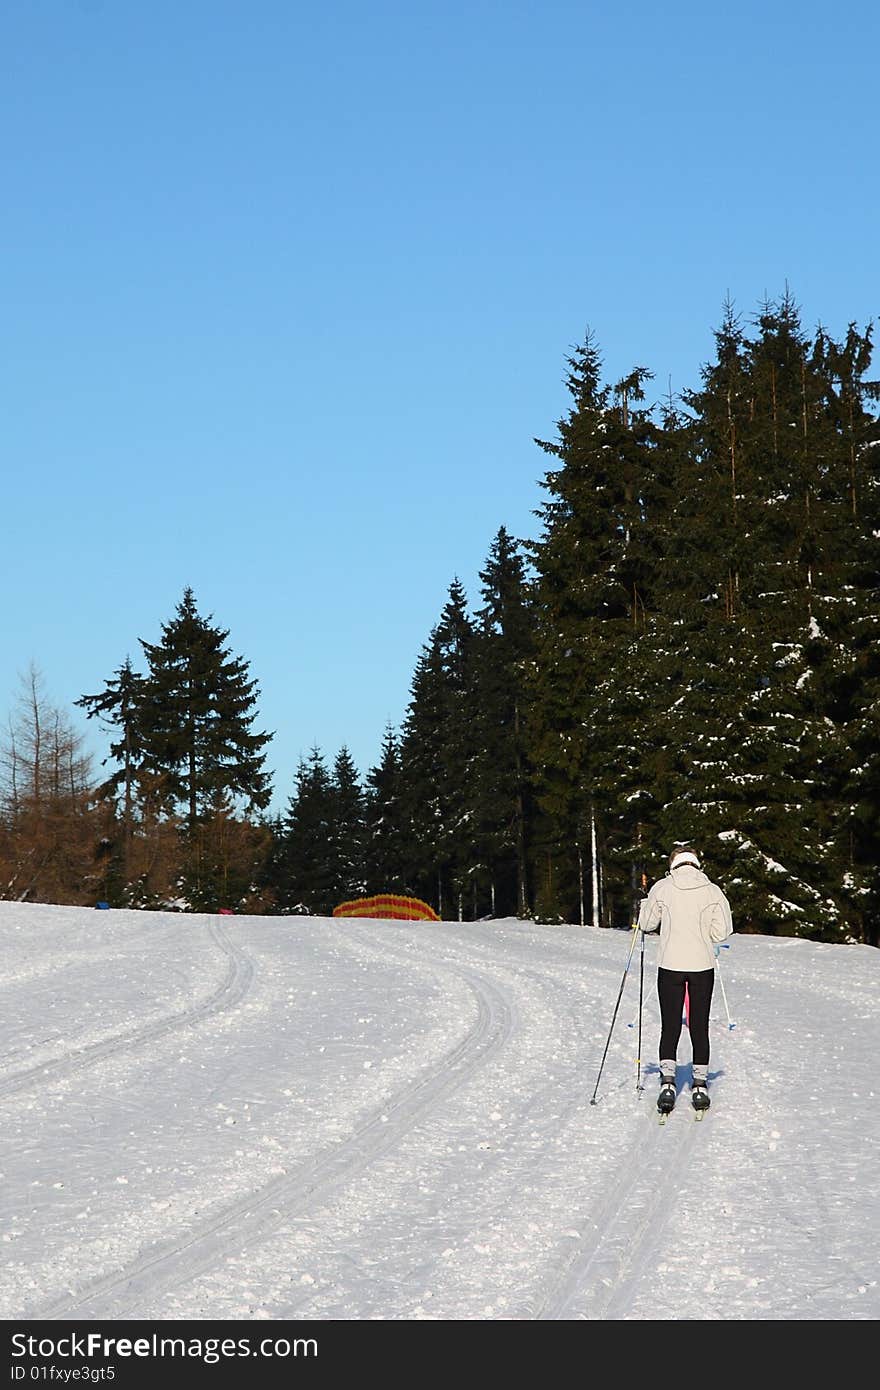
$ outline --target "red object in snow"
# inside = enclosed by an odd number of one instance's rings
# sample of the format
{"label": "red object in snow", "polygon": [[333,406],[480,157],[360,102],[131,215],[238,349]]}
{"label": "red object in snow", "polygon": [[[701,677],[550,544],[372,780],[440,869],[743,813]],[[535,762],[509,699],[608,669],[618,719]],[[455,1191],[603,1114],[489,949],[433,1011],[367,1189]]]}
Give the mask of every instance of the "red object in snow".
{"label": "red object in snow", "polygon": [[440,921],[437,913],[424,901],[413,897],[394,894],[378,894],[372,896],[355,899],[342,904],[333,909],[333,917],[363,917],[387,920],[417,920]]}

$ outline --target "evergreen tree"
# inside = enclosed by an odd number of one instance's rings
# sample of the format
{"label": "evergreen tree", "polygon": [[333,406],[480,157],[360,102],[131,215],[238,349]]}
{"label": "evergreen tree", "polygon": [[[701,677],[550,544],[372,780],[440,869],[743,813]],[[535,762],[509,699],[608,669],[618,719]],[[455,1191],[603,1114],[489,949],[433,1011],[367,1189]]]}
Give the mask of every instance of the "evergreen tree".
{"label": "evergreen tree", "polygon": [[872,330],[860,332],[850,323],[844,343],[835,343],[822,331],[817,335],[816,355],[821,361],[827,386],[827,410],[834,423],[839,441],[833,487],[843,503],[839,511],[845,519],[836,536],[837,561],[841,576],[835,601],[816,606],[820,627],[834,654],[817,673],[824,707],[834,726],[842,731],[846,752],[834,792],[834,841],[837,890],[849,928],[856,937],[875,945],[880,941],[880,830],[880,646],[877,635],[880,624],[880,421],[876,413],[880,382],[866,378],[872,359]]}
{"label": "evergreen tree", "polygon": [[457,577],[450,586],[449,596],[436,631],[442,677],[440,690],[443,739],[440,748],[440,790],[443,803],[443,829],[442,852],[448,871],[454,911],[461,920],[466,908],[472,915],[475,878],[479,873],[480,859],[476,834],[473,781],[479,744],[474,720],[475,702],[476,636],[467,608],[467,596]]}
{"label": "evergreen tree", "polygon": [[266,808],[271,794],[268,774],[264,771],[265,749],[272,735],[253,731],[258,690],[256,681],[249,678],[248,663],[225,647],[229,632],[214,626],[199,615],[191,588],[187,588],[173,620],[163,625],[160,643],[141,642],[149,665],[140,717],[145,766],[161,778],[168,796],[184,807],[189,831],[220,797],[242,798],[248,811]]}
{"label": "evergreen tree", "polygon": [[601,784],[614,783],[619,769],[612,760],[616,742],[608,725],[607,695],[617,689],[634,634],[643,633],[653,601],[658,559],[655,525],[667,485],[656,459],[657,430],[642,403],[649,372],[639,367],[613,389],[601,383],[601,363],[594,339],[590,335],[570,359],[567,384],[573,401],[567,416],[558,422],[558,441],[537,443],[560,463],[548,472],[543,483],[551,498],[539,511],[544,534],[529,547],[535,570],[536,645],[529,690],[529,754],[538,774],[539,818],[536,895],[539,917],[550,919],[572,916],[578,899],[582,854]]}
{"label": "evergreen tree", "polygon": [[478,612],[473,717],[477,746],[472,786],[478,854],[488,876],[491,911],[529,916],[529,903],[527,822],[532,810],[524,732],[526,669],[532,650],[532,618],[529,610],[525,563],[516,541],[501,526],[481,574],[483,606]]}
{"label": "evergreen tree", "polygon": [[286,829],[285,818],[280,812],[266,818],[264,822],[268,838],[265,859],[257,879],[257,885],[261,898],[268,904],[267,911],[278,905],[286,894],[288,883],[286,866],[287,862]]}
{"label": "evergreen tree", "polygon": [[422,649],[418,657],[411,685],[411,696],[403,726],[400,750],[400,793],[402,817],[405,825],[405,877],[415,893],[433,904],[442,918],[445,909],[443,871],[443,800],[441,792],[442,720],[442,681],[441,658],[434,628],[429,642]]}
{"label": "evergreen tree", "polygon": [[337,862],[333,842],[333,831],[336,803],[333,786],[321,751],[313,746],[307,761],[300,761],[297,769],[295,791],[289,801],[284,826],[284,837],[277,864],[277,898],[282,911],[304,913],[311,915],[331,915],[336,904]]}
{"label": "evergreen tree", "polygon": [[107,682],[103,691],[95,695],[83,696],[74,703],[88,711],[88,718],[95,718],[118,735],[110,744],[108,759],[117,763],[117,770],[98,787],[97,796],[117,799],[121,796],[123,837],[127,852],[134,831],[135,809],[139,796],[141,771],[145,755],[141,731],[141,714],[144,697],[144,683],[142,675],[134,670],[129,656]]}
{"label": "evergreen tree", "polygon": [[421,652],[412,683],[412,695],[404,725],[401,753],[403,802],[409,830],[411,857],[407,875],[420,895],[434,902],[441,917],[447,910],[461,916],[478,862],[470,781],[477,753],[473,719],[475,633],[467,612],[465,591],[457,579],[450,585],[449,597],[429,643]]}
{"label": "evergreen tree", "polygon": [[[847,758],[841,720],[834,718],[830,693],[838,685],[852,636],[840,638],[850,623],[852,585],[846,575],[856,543],[846,505],[850,459],[834,412],[827,362],[833,355],[822,333],[811,347],[801,328],[796,307],[788,292],[778,305],[764,305],[755,339],[747,339],[728,313],[718,339],[718,362],[704,373],[705,391],[688,399],[696,411],[690,454],[677,481],[671,531],[681,574],[690,581],[678,595],[680,632],[666,671],[683,684],[676,717],[681,729],[662,818],[668,831],[688,834],[701,822],[703,837],[716,838],[735,913],[761,931],[783,930],[835,939],[843,929],[840,856],[834,806]],[[667,615],[672,612],[672,594],[665,596]],[[666,729],[674,743],[674,719]]]}
{"label": "evergreen tree", "polygon": [[656,573],[655,608],[636,659],[648,677],[649,693],[642,703],[638,729],[643,752],[644,788],[637,801],[643,844],[655,847],[648,854],[650,874],[660,872],[664,854],[675,840],[699,837],[704,843],[729,826],[727,799],[720,783],[735,745],[734,729],[739,711],[755,684],[755,661],[741,622],[743,578],[746,550],[742,517],[749,484],[744,459],[751,408],[746,344],[742,328],[728,302],[721,328],[715,333],[716,361],[703,369],[703,391],[684,394],[689,416],[669,407],[664,418],[664,446],[669,476],[669,503],[660,525],[664,558]]}
{"label": "evergreen tree", "polygon": [[406,884],[404,867],[410,857],[406,848],[407,833],[401,798],[401,760],[399,739],[389,724],[385,731],[379,764],[368,772],[365,808],[365,872],[367,893],[403,892]]}
{"label": "evergreen tree", "polygon": [[331,786],[332,790],[331,850],[334,874],[333,891],[336,905],[364,893],[365,889],[364,841],[365,837],[364,814],[364,793],[357,770],[347,747],[343,746],[335,759]]}

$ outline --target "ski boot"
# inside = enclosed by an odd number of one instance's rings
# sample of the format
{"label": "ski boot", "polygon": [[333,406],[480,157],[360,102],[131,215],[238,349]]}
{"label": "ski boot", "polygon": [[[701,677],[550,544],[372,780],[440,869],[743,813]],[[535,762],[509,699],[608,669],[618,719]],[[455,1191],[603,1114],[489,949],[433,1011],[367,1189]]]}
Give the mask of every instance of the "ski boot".
{"label": "ski boot", "polygon": [[691,1098],[696,1120],[701,1120],[705,1112],[709,1107],[711,1102],[708,1092],[707,1085],[704,1080],[693,1080]]}
{"label": "ski boot", "polygon": [[668,1076],[661,1076],[661,1084],[657,1102],[657,1108],[661,1125],[665,1122],[668,1115],[673,1110],[676,1100],[676,1090],[674,1077]]}

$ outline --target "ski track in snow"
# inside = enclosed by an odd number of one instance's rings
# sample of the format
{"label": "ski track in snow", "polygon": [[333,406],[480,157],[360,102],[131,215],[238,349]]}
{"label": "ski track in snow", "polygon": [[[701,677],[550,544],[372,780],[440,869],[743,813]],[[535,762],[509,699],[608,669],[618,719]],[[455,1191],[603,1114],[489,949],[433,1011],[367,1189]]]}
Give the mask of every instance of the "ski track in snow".
{"label": "ski track in snow", "polygon": [[[109,1036],[65,1051],[61,1056],[0,1077],[0,1101],[32,1086],[36,1082],[48,1084],[71,1075],[121,1051],[133,1049],[157,1041],[170,1033],[194,1024],[213,1013],[235,1007],[247,992],[253,976],[253,963],[242,950],[232,943],[221,926],[212,922],[207,928],[210,939],[220,948],[228,963],[227,974],[217,989],[205,1000],[145,1025],[139,1025],[113,1033]],[[40,973],[46,973],[45,962]],[[14,982],[20,985],[18,977]]]}
{"label": "ski track in snow", "polygon": [[[591,1320],[608,1320],[625,1315],[630,1303],[630,1292],[649,1268],[650,1258],[659,1247],[672,1210],[664,1201],[664,1181],[684,1159],[694,1137],[690,1132],[692,1117],[677,1116],[675,1135],[660,1134],[662,1153],[657,1152],[654,1129],[660,1129],[651,1099],[651,1133],[640,1136],[641,1149],[635,1144],[628,1150],[616,1182],[611,1187],[595,1215],[586,1242],[575,1253],[566,1271],[536,1314],[541,1319],[569,1320],[582,1317]],[[677,1102],[683,1109],[687,1102],[685,1097]]]}
{"label": "ski track in snow", "polygon": [[133,1265],[84,1291],[46,1305],[37,1315],[49,1318],[122,1318],[139,1315],[145,1297],[188,1281],[248,1243],[264,1239],[292,1217],[326,1201],[336,1189],[355,1180],[361,1171],[394,1146],[419,1117],[455,1090],[457,1084],[503,1045],[514,1024],[506,998],[490,981],[471,970],[460,969],[456,972],[474,993],[478,1008],[475,1025],[452,1050],[439,1058],[412,1084],[382,1106],[347,1139],[309,1161],[297,1172],[271,1183],[220,1213],[183,1241],[175,1241],[137,1260]]}
{"label": "ski track in snow", "polygon": [[[866,1176],[866,1154],[879,1136],[874,1081],[878,1046],[877,952],[783,939],[740,937],[721,962],[736,1029],[727,1030],[720,990],[713,1001],[712,1109],[700,1124],[690,1110],[687,1032],[679,1049],[679,1104],[662,1128],[655,1111],[657,1013],[652,950],[646,951],[642,1094],[634,1087],[639,955],[635,954],[595,1106],[589,1105],[629,942],[625,933],[502,922],[422,924],[320,919],[215,919],[0,904],[0,941],[10,968],[1,981],[16,1055],[42,1059],[1,1077],[4,1274],[0,1270],[0,1315],[48,1318],[478,1319],[619,1320],[688,1319],[876,1319],[880,1311],[875,1255],[880,1202]],[[51,1003],[54,1034],[47,1042],[41,1012]]]}

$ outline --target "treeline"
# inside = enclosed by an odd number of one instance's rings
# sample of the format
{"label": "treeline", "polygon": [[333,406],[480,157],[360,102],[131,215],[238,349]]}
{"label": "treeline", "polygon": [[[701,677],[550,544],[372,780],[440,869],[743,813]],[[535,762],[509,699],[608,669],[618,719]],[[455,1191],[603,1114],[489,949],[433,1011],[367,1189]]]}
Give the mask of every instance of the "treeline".
{"label": "treeline", "polygon": [[38,670],[28,671],[0,751],[0,896],[63,903],[106,902],[114,906],[214,909],[225,904],[246,904],[257,912],[271,900],[263,891],[262,870],[271,849],[271,832],[260,814],[270,804],[271,788],[264,761],[271,735],[254,731],[258,690],[245,662],[226,647],[227,632],[199,615],[192,590],[187,589],[173,619],[163,625],[159,643],[141,642],[145,671],[140,672],[127,657],[96,695],[84,695],[77,703],[108,732],[110,775],[100,778],[68,716],[49,702]]}
{"label": "treeline", "polygon": [[804,331],[788,293],[777,303],[764,305],[749,333],[727,307],[701,387],[652,411],[644,403],[649,373],[640,367],[612,387],[602,383],[596,346],[589,340],[569,361],[571,407],[550,443],[542,537],[531,545],[534,655],[527,672],[528,746],[542,818],[535,832],[535,900],[570,914],[580,830],[595,809],[609,889],[624,882],[628,863],[660,870],[659,851],[678,839],[696,838],[730,897],[740,929],[877,941],[880,846],[880,689],[880,450],[877,382],[868,380],[872,335],[851,325],[842,341]]}
{"label": "treeline", "polygon": [[[663,873],[666,852],[676,840],[694,839],[704,847],[708,867],[729,893],[739,930],[877,942],[880,895],[880,428],[876,409],[880,385],[869,378],[872,332],[850,325],[842,341],[804,329],[790,294],[763,307],[747,331],[728,305],[699,389],[652,407],[645,402],[651,374],[641,366],[613,385],[603,381],[598,347],[590,337],[568,360],[569,410],[543,448],[549,457],[539,538],[520,543],[500,529],[483,570],[475,613],[457,579],[419,660],[399,741],[386,740],[380,784],[373,771],[363,841],[346,829],[346,844],[389,845],[378,879],[362,857],[360,882],[418,893],[449,918],[515,913],[540,919],[626,925],[643,879]],[[307,768],[285,829],[293,835],[315,784]]]}
{"label": "treeline", "polygon": [[69,723],[26,688],[4,761],[0,862],[7,896],[265,911],[326,913],[345,898],[382,890],[415,893],[448,918],[511,914],[626,926],[643,875],[656,876],[673,841],[696,838],[730,897],[739,929],[876,943],[880,888],[880,438],[877,382],[869,380],[872,330],[806,334],[788,292],[745,328],[728,305],[699,388],[653,406],[646,400],[651,373],[640,366],[614,385],[603,381],[599,348],[590,336],[568,359],[569,408],[551,441],[538,441],[548,457],[538,539],[518,541],[501,527],[487,556],[474,609],[458,579],[418,659],[403,727],[387,730],[379,761],[362,782],[345,747],[330,766],[319,748],[301,763],[285,813],[268,820],[267,735],[253,732],[258,689],[222,631],[200,617],[190,591],[155,647],[143,642],[144,673],[125,663],[82,707],[111,727],[113,775],[95,786]]}

